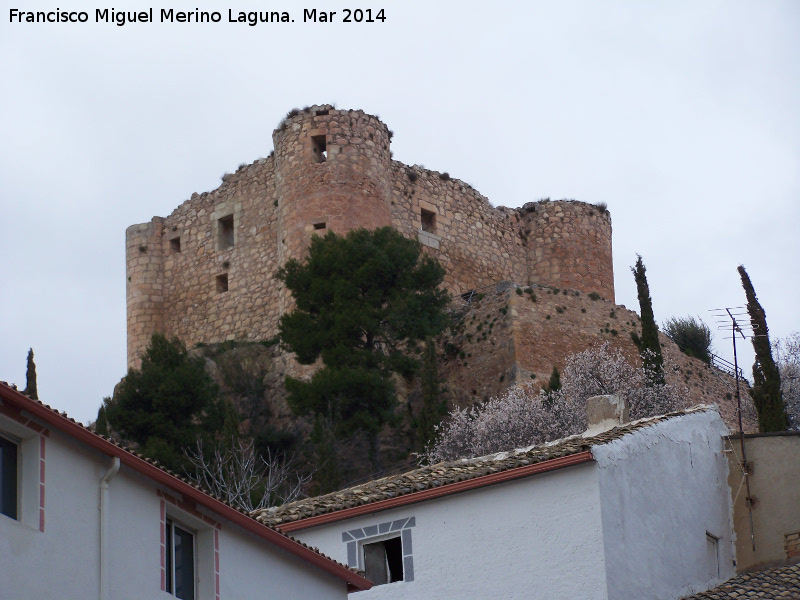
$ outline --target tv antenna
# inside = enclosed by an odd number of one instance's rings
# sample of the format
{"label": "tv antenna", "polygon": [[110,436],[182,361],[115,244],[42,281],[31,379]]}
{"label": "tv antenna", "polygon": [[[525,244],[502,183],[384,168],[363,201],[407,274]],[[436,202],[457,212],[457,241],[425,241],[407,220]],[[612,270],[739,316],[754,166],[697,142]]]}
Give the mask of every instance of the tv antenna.
{"label": "tv antenna", "polygon": [[740,389],[740,371],[738,366],[737,347],[736,343],[738,338],[750,339],[767,335],[759,331],[758,324],[752,321],[745,306],[727,307],[716,309],[710,311],[715,318],[718,329],[731,334],[723,337],[723,339],[731,339],[733,347],[734,367],[736,386],[736,394],[740,444],[742,455],[742,467],[746,488],[746,504],[748,508],[752,550],[755,551],[753,516],[752,512],[754,502],[751,496],[749,481],[750,470],[747,460],[744,438]]}

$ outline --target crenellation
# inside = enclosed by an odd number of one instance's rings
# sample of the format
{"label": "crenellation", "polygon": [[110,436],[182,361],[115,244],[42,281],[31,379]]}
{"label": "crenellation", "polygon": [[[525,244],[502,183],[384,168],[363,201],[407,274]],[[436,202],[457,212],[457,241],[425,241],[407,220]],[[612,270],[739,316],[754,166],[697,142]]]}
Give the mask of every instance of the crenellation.
{"label": "crenellation", "polygon": [[553,285],[589,293],[594,291],[613,302],[613,274],[611,258],[611,221],[606,209],[576,201],[539,201],[517,209],[493,206],[486,197],[462,180],[417,165],[409,166],[391,159],[389,129],[377,117],[357,110],[338,110],[327,104],[291,112],[273,133],[274,153],[223,176],[221,185],[213,191],[193,194],[165,218],[156,217],[149,223],[131,226],[125,235],[128,284],[128,364],[135,367],[154,330],[178,337],[188,344],[221,342],[229,339],[260,340],[275,336],[280,316],[291,307],[291,299],[275,275],[288,258],[302,259],[312,237],[331,231],[341,234],[358,227],[373,229],[387,224],[423,244],[424,251],[436,257],[446,268],[445,286],[455,295],[508,279],[523,284]]}

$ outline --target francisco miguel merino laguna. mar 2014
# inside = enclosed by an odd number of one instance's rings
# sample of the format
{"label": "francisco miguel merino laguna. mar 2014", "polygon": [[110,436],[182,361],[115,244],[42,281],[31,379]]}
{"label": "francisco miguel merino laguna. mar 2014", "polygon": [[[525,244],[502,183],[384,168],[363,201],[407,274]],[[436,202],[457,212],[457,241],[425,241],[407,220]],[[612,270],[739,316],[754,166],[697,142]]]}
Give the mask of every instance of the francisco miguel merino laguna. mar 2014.
{"label": "francisco miguel merino laguna. mar 2014", "polygon": [[[89,21],[89,13],[85,11],[73,11],[57,8],[53,11],[23,11],[12,7],[9,13],[9,23],[85,23]],[[95,9],[94,23],[113,23],[120,27],[130,23],[155,23],[153,7],[143,11],[117,11],[113,8]],[[251,27],[261,23],[285,23],[294,22],[288,11],[238,11],[227,9],[227,23],[245,23]],[[218,23],[223,21],[222,13],[215,11],[179,11],[161,8],[158,13],[159,21],[163,23]],[[342,9],[341,22],[384,22],[386,18],[383,9]],[[322,11],[318,14],[316,9],[303,9],[303,22],[333,22],[338,11]]]}

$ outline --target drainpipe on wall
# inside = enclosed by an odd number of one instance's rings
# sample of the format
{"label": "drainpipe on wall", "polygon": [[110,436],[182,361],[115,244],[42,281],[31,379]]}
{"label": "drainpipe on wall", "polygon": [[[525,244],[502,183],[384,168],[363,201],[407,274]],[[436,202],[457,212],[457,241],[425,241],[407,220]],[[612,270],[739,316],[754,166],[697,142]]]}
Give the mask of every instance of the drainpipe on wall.
{"label": "drainpipe on wall", "polygon": [[100,545],[99,560],[100,600],[107,600],[109,597],[109,583],[107,573],[108,540],[109,517],[109,483],[116,475],[120,468],[120,461],[119,457],[114,457],[111,465],[105,473],[100,482],[100,502],[99,506],[100,520]]}

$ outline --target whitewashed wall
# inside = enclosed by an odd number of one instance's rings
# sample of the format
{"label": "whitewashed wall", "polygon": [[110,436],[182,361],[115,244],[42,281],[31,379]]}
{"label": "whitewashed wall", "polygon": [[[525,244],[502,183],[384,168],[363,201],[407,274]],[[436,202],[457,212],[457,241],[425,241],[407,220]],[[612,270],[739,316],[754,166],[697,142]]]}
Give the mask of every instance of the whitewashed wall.
{"label": "whitewashed wall", "polygon": [[[29,600],[35,598],[51,598],[85,600],[99,597],[99,483],[112,459],[52,430],[45,444],[45,531],[39,531],[38,520],[26,520],[29,494],[22,500],[24,517],[17,521],[0,514],[0,599],[5,600]],[[108,563],[111,600],[168,600],[175,597],[161,591],[161,497],[152,481],[123,466],[110,485],[110,553]],[[344,600],[347,596],[346,583],[209,512],[205,515],[218,523],[218,552],[220,567],[220,599],[263,598],[311,598]],[[186,512],[166,501],[167,514],[196,530],[198,600],[215,600],[214,527],[197,516],[197,511]],[[0,416],[0,428],[12,426]]]}
{"label": "whitewashed wall", "polygon": [[[608,596],[610,600],[672,599],[709,588],[734,575],[730,499],[722,436],[728,432],[716,410],[689,414],[657,424],[604,446],[594,447],[592,452],[598,464],[606,563],[608,574]],[[717,553],[719,577],[708,553],[707,532],[718,538]]]}
{"label": "whitewashed wall", "polygon": [[408,553],[406,537],[410,537],[414,580],[384,584],[352,596],[359,599],[406,598],[440,600],[469,598],[606,600],[606,586],[596,465],[589,463],[403,507],[296,532],[292,535],[347,564],[347,542],[343,540],[343,533],[391,522],[410,532],[403,540],[404,554]]}

